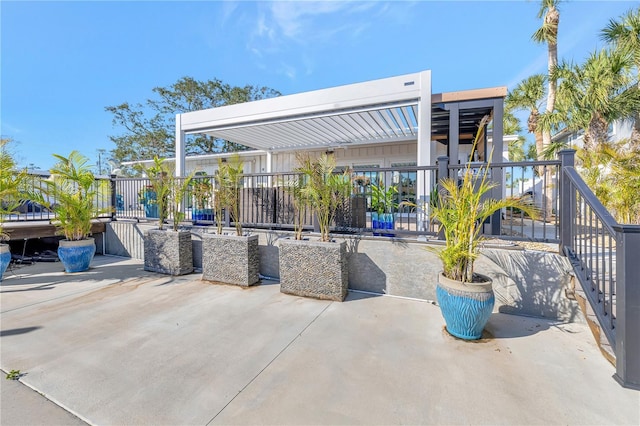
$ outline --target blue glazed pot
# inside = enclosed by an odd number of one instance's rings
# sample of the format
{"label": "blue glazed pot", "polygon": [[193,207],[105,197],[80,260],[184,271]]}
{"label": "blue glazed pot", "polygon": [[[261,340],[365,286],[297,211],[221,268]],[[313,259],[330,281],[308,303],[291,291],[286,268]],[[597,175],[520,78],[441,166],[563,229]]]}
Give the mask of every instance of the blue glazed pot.
{"label": "blue glazed pot", "polygon": [[76,241],[61,240],[59,243],[58,256],[64,267],[66,272],[71,273],[84,271],[88,269],[95,253],[95,242],[93,238],[88,238],[84,240]]}
{"label": "blue glazed pot", "polygon": [[377,236],[381,234],[377,231],[382,227],[380,222],[379,215],[377,212],[371,212],[371,216],[372,224],[373,235]]}
{"label": "blue glazed pot", "polygon": [[483,330],[493,310],[495,299],[491,279],[483,276],[487,282],[479,283],[464,283],[449,279],[440,274],[436,290],[437,300],[446,323],[447,331],[454,336],[466,340],[475,340],[480,338]]}
{"label": "blue glazed pot", "polygon": [[387,214],[383,214],[383,221],[382,226],[385,231],[386,232],[382,233],[383,236],[392,237],[396,235],[393,231],[395,226],[394,215],[393,213],[385,213]]}
{"label": "blue glazed pot", "polygon": [[213,209],[194,209],[193,212],[193,220],[197,222],[198,221],[212,221],[214,220],[214,216]]}
{"label": "blue glazed pot", "polygon": [[8,244],[0,244],[0,281],[2,281],[2,279],[3,275],[6,270],[11,259],[11,255]]}
{"label": "blue glazed pot", "polygon": [[143,195],[143,198],[141,202],[144,205],[145,215],[146,218],[159,218],[158,211],[158,206],[156,202],[157,198],[156,193],[150,189],[146,189]]}
{"label": "blue glazed pot", "polygon": [[148,204],[144,206],[145,212],[145,217],[148,218],[159,218],[158,212],[158,208],[157,204]]}

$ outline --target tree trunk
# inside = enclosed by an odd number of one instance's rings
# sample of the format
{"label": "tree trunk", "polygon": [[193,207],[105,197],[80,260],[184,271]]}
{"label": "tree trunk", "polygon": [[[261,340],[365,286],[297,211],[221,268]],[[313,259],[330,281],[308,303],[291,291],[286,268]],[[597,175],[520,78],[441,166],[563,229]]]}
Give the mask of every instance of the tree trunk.
{"label": "tree trunk", "polygon": [[[557,57],[557,34],[559,22],[559,12],[554,5],[551,5],[545,16],[545,23],[554,28],[554,34],[547,40],[548,52],[548,84],[547,103],[545,113],[550,114],[554,112],[557,88],[557,81],[552,77],[553,73],[557,67],[558,58]],[[553,203],[553,190],[551,169],[547,169],[544,177],[546,182],[544,189],[543,204],[546,217],[550,217],[552,213]],[[538,159],[541,159],[542,152],[551,145],[551,129],[543,129],[542,134],[542,140],[543,150],[538,152]]]}

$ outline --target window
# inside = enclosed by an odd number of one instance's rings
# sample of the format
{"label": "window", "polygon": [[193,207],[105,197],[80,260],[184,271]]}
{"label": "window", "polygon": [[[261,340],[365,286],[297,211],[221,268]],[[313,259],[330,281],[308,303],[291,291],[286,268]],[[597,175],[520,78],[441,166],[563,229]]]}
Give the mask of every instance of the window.
{"label": "window", "polygon": [[354,173],[354,179],[362,186],[366,186],[370,184],[378,185],[379,173],[375,171],[372,171],[372,169],[378,169],[380,165],[354,165]]}
{"label": "window", "polygon": [[397,188],[400,201],[407,201],[413,203],[416,201],[416,193],[417,171],[403,171],[402,168],[416,167],[416,162],[403,162],[401,163],[392,163],[390,167],[400,169],[400,170],[393,172],[393,183]]}

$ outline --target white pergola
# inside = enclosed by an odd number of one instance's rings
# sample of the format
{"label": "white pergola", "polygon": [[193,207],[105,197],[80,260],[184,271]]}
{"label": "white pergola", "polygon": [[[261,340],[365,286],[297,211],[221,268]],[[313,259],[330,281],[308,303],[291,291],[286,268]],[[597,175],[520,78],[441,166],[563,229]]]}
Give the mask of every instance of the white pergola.
{"label": "white pergola", "polygon": [[[501,87],[435,94],[431,93],[431,70],[421,72],[325,89],[180,114],[176,114],[176,175],[183,176],[185,171],[185,135],[190,134],[206,134],[266,152],[266,173],[272,172],[272,153],[285,151],[314,150],[361,145],[371,145],[415,140],[417,144],[417,166],[435,165],[435,140],[447,144],[450,158],[458,159],[458,145],[472,140],[482,116],[493,112],[493,142],[496,151],[501,153],[503,142],[502,127],[503,105],[507,87]],[[493,162],[501,161],[500,156],[495,156]]]}
{"label": "white pergola", "polygon": [[176,175],[184,174],[185,150],[184,142],[186,134],[206,134],[267,152],[267,172],[271,172],[270,154],[276,152],[333,148],[348,145],[384,143],[400,141],[418,140],[418,165],[431,165],[431,71],[424,72],[313,91],[181,114],[176,115]]}

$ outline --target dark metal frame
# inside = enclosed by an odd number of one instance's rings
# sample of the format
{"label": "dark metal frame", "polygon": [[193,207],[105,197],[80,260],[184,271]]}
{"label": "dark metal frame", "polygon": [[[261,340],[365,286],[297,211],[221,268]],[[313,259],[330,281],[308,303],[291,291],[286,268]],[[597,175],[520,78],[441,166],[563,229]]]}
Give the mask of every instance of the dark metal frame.
{"label": "dark metal frame", "polygon": [[640,251],[640,225],[626,225],[618,224],[589,188],[574,168],[575,158],[575,150],[562,150],[560,154],[562,169],[560,184],[560,210],[561,236],[560,246],[564,254],[571,260],[575,274],[599,322],[600,326],[614,351],[616,359],[616,373],[614,377],[621,385],[630,388],[640,390],[640,263],[637,258]]}

